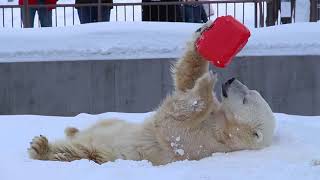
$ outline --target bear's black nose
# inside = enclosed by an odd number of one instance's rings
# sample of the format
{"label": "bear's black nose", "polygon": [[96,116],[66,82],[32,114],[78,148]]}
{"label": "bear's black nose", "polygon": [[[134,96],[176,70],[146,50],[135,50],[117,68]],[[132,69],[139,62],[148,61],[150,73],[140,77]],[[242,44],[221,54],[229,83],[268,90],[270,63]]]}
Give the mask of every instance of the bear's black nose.
{"label": "bear's black nose", "polygon": [[228,90],[230,86],[235,79],[236,78],[232,78],[230,79],[226,82],[223,84],[222,85],[222,94],[226,99],[228,96]]}
{"label": "bear's black nose", "polygon": [[201,27],[197,29],[196,32],[200,32],[201,31]]}
{"label": "bear's black nose", "polygon": [[230,79],[225,83],[229,85],[233,83],[232,82],[236,79],[234,78],[232,78]]}

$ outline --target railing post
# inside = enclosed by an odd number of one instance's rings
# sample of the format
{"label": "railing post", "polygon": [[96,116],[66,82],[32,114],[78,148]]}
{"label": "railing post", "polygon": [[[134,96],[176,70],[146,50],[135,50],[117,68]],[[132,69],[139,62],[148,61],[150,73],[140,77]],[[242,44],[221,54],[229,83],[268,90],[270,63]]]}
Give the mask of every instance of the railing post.
{"label": "railing post", "polygon": [[254,4],[254,25],[256,29],[258,26],[258,12],[257,5],[257,1],[255,1]]}
{"label": "railing post", "polygon": [[29,19],[30,19],[29,16],[30,16],[29,9],[29,4],[28,0],[23,0],[23,12],[22,10],[23,16],[22,14],[23,18],[23,26],[24,28],[28,28],[31,27]]}
{"label": "railing post", "polygon": [[265,18],[264,13],[264,9],[262,8],[264,8],[263,4],[264,2],[263,1],[259,1],[260,16],[259,17],[260,27],[264,27],[265,22],[264,19],[265,21],[264,16]]}
{"label": "railing post", "polygon": [[102,18],[101,15],[102,15],[102,11],[101,2],[103,0],[98,0],[98,22],[101,22]]}

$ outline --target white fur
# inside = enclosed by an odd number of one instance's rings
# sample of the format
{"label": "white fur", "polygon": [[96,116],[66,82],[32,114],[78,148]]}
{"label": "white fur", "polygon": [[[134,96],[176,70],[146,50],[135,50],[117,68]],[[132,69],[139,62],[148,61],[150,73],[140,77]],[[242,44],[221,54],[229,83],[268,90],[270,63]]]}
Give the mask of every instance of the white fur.
{"label": "white fur", "polygon": [[[203,26],[200,32],[195,33],[193,41],[189,44],[185,54],[173,68],[173,75],[175,86],[175,91],[165,99],[154,115],[142,124],[132,124],[125,121],[115,119],[98,122],[88,129],[80,131],[75,128],[68,128],[64,131],[68,137],[64,140],[50,142],[43,136],[34,138],[28,150],[30,157],[34,159],[47,160],[70,161],[81,159],[89,159],[101,164],[115,159],[148,160],[157,165],[185,159],[196,160],[209,156],[215,152],[227,152],[245,149],[259,149],[271,144],[275,123],[275,119],[270,108],[258,92],[250,90],[238,81],[233,82],[228,90],[228,98],[224,98],[219,102],[212,90],[217,80],[217,75],[208,71],[208,63],[197,52],[194,43],[205,29],[210,26],[210,23]],[[248,100],[243,104],[244,96]]]}

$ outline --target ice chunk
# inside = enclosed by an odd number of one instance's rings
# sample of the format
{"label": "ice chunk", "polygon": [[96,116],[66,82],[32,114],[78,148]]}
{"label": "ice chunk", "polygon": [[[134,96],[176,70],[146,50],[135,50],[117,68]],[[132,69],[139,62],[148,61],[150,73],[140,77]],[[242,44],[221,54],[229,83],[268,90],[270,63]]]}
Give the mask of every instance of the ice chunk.
{"label": "ice chunk", "polygon": [[180,141],[180,136],[178,136],[178,138],[177,136],[175,140],[178,142]]}
{"label": "ice chunk", "polygon": [[176,148],[175,153],[180,155],[181,156],[185,155],[184,154],[184,150],[182,149],[177,149]]}

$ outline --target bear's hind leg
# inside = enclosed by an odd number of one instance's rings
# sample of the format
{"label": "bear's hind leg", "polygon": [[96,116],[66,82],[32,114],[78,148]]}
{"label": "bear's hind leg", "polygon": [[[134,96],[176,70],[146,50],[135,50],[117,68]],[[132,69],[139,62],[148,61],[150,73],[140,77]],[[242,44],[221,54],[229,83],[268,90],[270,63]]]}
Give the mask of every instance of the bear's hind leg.
{"label": "bear's hind leg", "polygon": [[43,160],[54,161],[66,161],[68,162],[76,160],[85,159],[91,160],[99,164],[101,164],[110,161],[114,161],[117,157],[111,152],[113,151],[102,150],[94,146],[87,142],[82,142],[82,143],[74,141],[68,140],[59,141],[54,143],[49,143],[48,139],[44,136],[40,135],[33,138],[32,142],[30,143],[30,147],[28,148],[28,152],[31,159]]}
{"label": "bear's hind leg", "polygon": [[66,161],[68,162],[76,160],[85,159],[91,160],[99,164],[101,164],[110,161],[114,161],[116,158],[112,152],[112,150],[108,151],[107,149],[102,149],[95,147],[88,142],[82,142],[78,141],[66,140],[58,141],[54,143],[49,143],[48,139],[44,136],[40,135],[33,138],[32,142],[30,144],[30,148],[28,148],[28,152],[31,159],[43,160],[56,161]]}
{"label": "bear's hind leg", "polygon": [[42,160],[63,161],[71,161],[75,160],[82,159],[81,155],[74,150],[69,143],[65,142],[65,143],[54,144],[50,144],[45,136],[40,135],[33,138],[32,142],[30,144],[30,148],[29,146],[28,151],[30,158],[35,159]]}

